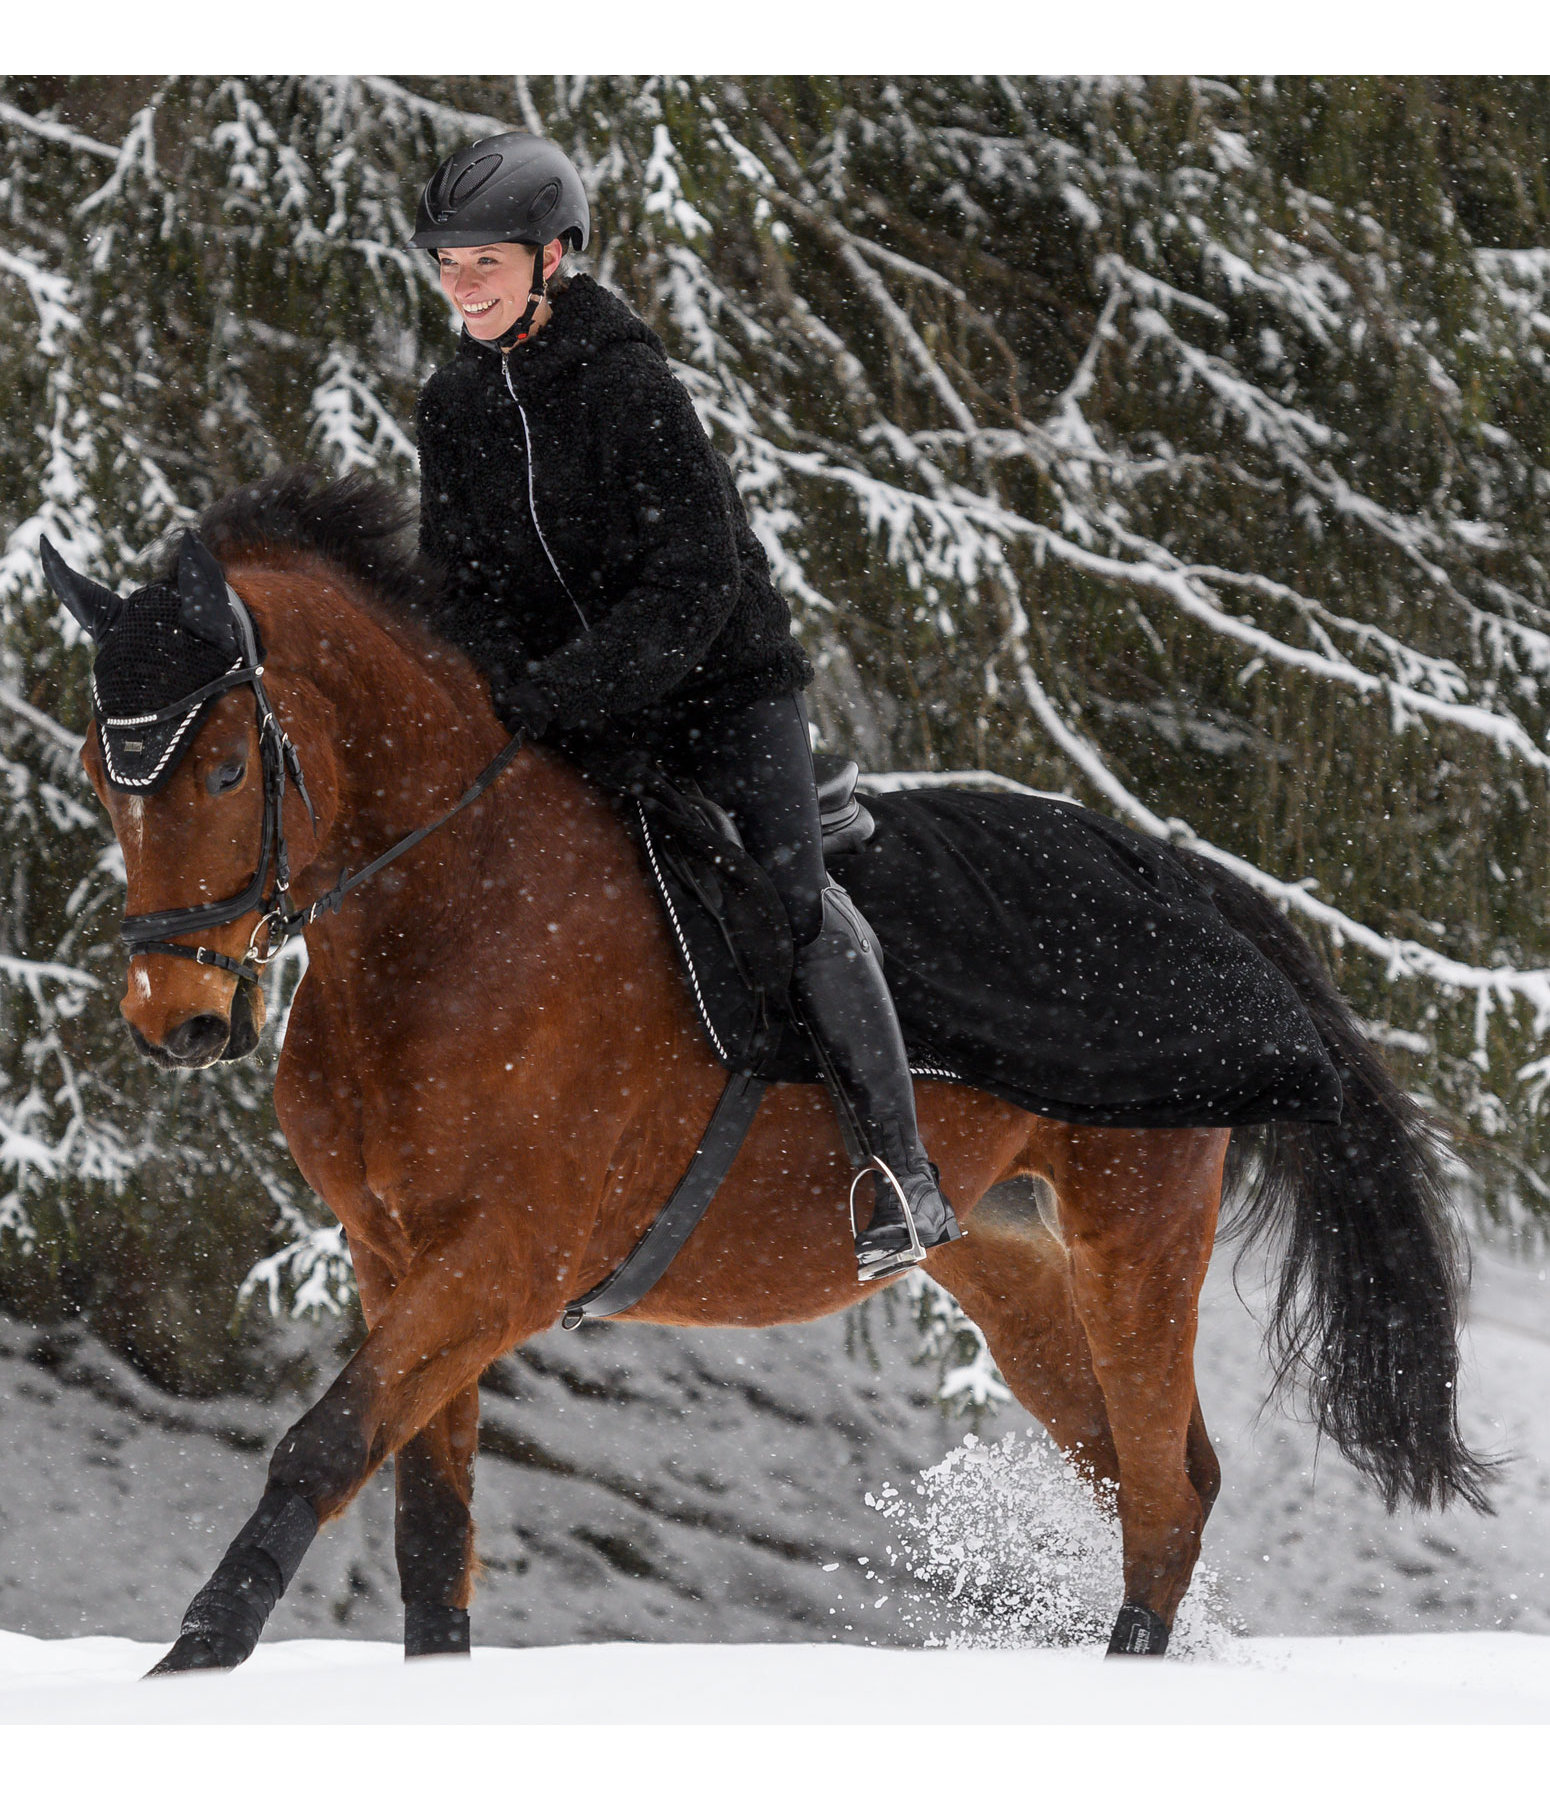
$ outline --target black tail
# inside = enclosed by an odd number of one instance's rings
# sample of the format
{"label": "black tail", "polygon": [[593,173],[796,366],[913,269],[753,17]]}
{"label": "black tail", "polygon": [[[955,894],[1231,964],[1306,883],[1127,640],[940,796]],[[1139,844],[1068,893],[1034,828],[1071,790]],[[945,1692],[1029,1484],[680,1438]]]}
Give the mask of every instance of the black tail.
{"label": "black tail", "polygon": [[1337,1126],[1284,1122],[1233,1133],[1228,1182],[1249,1240],[1283,1235],[1284,1259],[1267,1338],[1279,1389],[1300,1376],[1306,1381],[1316,1423],[1350,1461],[1372,1479],[1391,1511],[1402,1500],[1428,1508],[1461,1498],[1484,1512],[1495,1466],[1468,1450],[1457,1419],[1458,1301],[1464,1278],[1460,1246],[1451,1224],[1444,1156],[1450,1134],[1400,1089],[1342,999],[1314,949],[1266,897],[1210,859],[1183,852],[1192,873],[1209,889],[1220,913],[1287,977],[1312,1018],[1343,1083],[1343,1117]]}

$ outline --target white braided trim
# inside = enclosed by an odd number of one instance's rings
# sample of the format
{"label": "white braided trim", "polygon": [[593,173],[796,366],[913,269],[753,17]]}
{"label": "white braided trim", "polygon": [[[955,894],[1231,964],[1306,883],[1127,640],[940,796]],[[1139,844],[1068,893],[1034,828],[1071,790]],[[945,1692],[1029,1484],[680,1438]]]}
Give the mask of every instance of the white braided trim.
{"label": "white braided trim", "polygon": [[[192,724],[200,708],[194,707],[183,718],[158,761],[149,773],[140,777],[130,777],[119,772],[115,767],[108,730],[129,729],[156,721],[156,713],[111,718],[104,713],[93,673],[92,692],[94,708],[102,714],[102,729],[99,734],[105,764],[111,783],[122,788],[148,787],[154,783]],[[225,673],[229,675],[243,664],[240,657]]]}
{"label": "white braided trim", "polygon": [[935,1078],[961,1082],[966,1079],[955,1071],[935,1065],[913,1062],[909,1065],[911,1074],[918,1077]]}
{"label": "white braided trim", "polygon": [[716,1030],[702,992],[691,952],[658,861],[649,827],[641,804],[637,800],[637,809],[652,871],[664,904],[689,977],[694,998],[703,1022],[720,1059],[730,1066],[731,1059]]}

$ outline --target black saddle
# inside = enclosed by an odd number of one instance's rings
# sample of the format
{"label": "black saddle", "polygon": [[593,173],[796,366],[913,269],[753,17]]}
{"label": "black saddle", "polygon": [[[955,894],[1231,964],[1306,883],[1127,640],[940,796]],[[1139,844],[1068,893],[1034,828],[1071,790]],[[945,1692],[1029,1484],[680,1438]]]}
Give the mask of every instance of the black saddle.
{"label": "black saddle", "polygon": [[815,755],[814,762],[825,860],[856,850],[870,839],[875,829],[875,820],[855,792],[860,769],[855,761],[835,756]]}
{"label": "black saddle", "polygon": [[[825,862],[832,857],[858,848],[871,837],[876,823],[855,792],[860,769],[853,760],[831,755],[814,754],[814,768]],[[680,784],[685,797],[702,810],[728,842],[741,848],[742,839],[730,814],[694,784]]]}
{"label": "black saddle", "polygon": [[[636,841],[661,902],[705,1033],[723,1066],[776,1081],[821,1081],[821,1068],[788,1004],[794,954],[787,914],[769,877],[744,847],[732,817],[692,782],[675,782],[644,755],[636,755],[588,773],[612,792],[627,830]],[[825,863],[860,850],[874,832],[874,818],[857,794],[858,765],[837,756],[814,756]]]}

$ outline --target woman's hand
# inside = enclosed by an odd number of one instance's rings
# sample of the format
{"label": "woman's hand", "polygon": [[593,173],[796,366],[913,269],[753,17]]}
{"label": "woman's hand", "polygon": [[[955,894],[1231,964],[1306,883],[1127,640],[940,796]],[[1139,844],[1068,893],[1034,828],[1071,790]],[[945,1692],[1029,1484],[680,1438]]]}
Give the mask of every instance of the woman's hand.
{"label": "woman's hand", "polygon": [[491,678],[491,697],[494,710],[506,729],[514,735],[520,733],[529,738],[541,738],[553,722],[555,711],[553,702],[530,680],[512,678],[503,671],[497,671]]}

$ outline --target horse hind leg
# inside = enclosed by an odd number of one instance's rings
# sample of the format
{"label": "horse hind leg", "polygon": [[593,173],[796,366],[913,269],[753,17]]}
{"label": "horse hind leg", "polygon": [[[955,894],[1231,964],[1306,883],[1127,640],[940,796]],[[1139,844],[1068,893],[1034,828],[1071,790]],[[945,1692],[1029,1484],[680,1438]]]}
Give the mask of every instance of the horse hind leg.
{"label": "horse hind leg", "polygon": [[1228,1133],[1224,1130],[1070,1130],[1054,1177],[1071,1265],[1073,1295],[1104,1401],[1119,1471],[1119,1506],[1124,1548],[1124,1600],[1110,1645],[1111,1654],[1161,1654],[1198,1557],[1204,1520],[1219,1484],[1219,1469],[1200,1414],[1193,1367],[1198,1300],[1214,1236]]}
{"label": "horse hind leg", "polygon": [[[1053,1440],[1091,1481],[1118,1483],[1119,1467],[1103,1392],[1093,1368],[1091,1348],[1078,1314],[1056,1196],[1047,1181],[1016,1175],[988,1191],[973,1214],[973,1238],[962,1247],[936,1253],[931,1264],[932,1277],[949,1290],[984,1333],[993,1358],[1018,1403],[1043,1424]],[[1192,1403],[1185,1452],[1186,1471],[1207,1517],[1220,1493],[1221,1472],[1197,1396]]]}
{"label": "horse hind leg", "polygon": [[478,1387],[473,1383],[454,1398],[425,1427],[395,1453],[395,1546],[404,1610],[405,1658],[470,1652],[469,1610],[474,1571],[472,1502],[479,1408]]}
{"label": "horse hind leg", "polygon": [[1221,1490],[1221,1470],[1220,1463],[1208,1434],[1197,1392],[1194,1401],[1186,1441],[1186,1470],[1202,1506],[1202,1525],[1207,1521]]}
{"label": "horse hind leg", "polygon": [[1103,1393],[1094,1371],[1090,1347],[1077,1313],[1068,1255],[1040,1182],[1016,1176],[991,1189],[973,1211],[969,1234],[961,1241],[932,1253],[930,1272],[983,1332],[989,1351],[1015,1399],[1046,1428],[1054,1442],[1093,1485],[1118,1482],[1119,1468]]}

